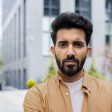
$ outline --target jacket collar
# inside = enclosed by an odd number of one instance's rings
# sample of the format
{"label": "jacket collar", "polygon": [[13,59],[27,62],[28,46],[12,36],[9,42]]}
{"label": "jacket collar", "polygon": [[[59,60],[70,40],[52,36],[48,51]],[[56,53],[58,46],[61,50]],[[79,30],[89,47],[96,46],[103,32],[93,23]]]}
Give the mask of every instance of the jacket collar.
{"label": "jacket collar", "polygon": [[91,77],[88,73],[84,71],[84,77],[81,90],[84,92],[89,94],[91,92],[90,85],[91,80],[90,82]]}
{"label": "jacket collar", "polygon": [[[91,91],[90,86],[90,81],[91,77],[88,73],[84,71],[84,75],[83,79],[82,88],[81,87],[82,92],[89,94],[90,94]],[[59,85],[61,84],[59,83],[64,83],[63,80],[57,72],[56,78],[55,76],[56,81],[58,84]]]}

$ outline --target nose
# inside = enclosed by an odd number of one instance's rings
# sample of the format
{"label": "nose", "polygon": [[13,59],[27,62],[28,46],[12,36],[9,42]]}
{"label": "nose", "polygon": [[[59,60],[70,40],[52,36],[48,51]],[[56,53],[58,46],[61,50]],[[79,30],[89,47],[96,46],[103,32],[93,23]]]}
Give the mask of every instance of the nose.
{"label": "nose", "polygon": [[74,49],[72,45],[69,45],[68,49],[67,50],[67,56],[69,57],[74,55],[75,54]]}

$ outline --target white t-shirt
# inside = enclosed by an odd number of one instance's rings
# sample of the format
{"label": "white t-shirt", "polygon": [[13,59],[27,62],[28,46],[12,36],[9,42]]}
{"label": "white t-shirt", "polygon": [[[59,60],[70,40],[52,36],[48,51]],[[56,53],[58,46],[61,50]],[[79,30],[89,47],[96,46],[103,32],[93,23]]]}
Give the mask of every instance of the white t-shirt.
{"label": "white t-shirt", "polygon": [[81,112],[83,100],[83,94],[81,90],[83,78],[81,78],[81,79],[75,82],[71,83],[66,83],[65,81],[65,83],[69,89],[70,94],[72,103],[73,111],[74,112]]}

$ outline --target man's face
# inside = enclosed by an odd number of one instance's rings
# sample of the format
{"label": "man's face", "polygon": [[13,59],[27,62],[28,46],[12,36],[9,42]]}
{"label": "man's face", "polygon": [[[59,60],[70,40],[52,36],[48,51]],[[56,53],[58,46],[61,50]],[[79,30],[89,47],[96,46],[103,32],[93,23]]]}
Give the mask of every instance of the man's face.
{"label": "man's face", "polygon": [[54,47],[51,49],[53,54],[55,55],[56,60],[59,70],[64,74],[68,76],[72,76],[76,74],[81,70],[82,70],[84,63],[86,59],[87,52],[87,48],[85,38],[86,38],[85,36],[85,32],[83,30],[79,29],[71,28],[73,29],[60,29],[57,33],[56,38],[56,42],[55,47]]}

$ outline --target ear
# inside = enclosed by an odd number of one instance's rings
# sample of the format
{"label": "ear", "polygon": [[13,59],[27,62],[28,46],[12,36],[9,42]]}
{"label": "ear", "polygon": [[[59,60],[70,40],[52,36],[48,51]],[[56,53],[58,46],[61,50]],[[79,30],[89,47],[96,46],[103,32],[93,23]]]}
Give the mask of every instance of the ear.
{"label": "ear", "polygon": [[52,45],[51,50],[51,52],[54,57],[55,54],[55,49]]}
{"label": "ear", "polygon": [[92,47],[90,46],[88,46],[87,51],[87,55],[88,57],[92,56]]}

